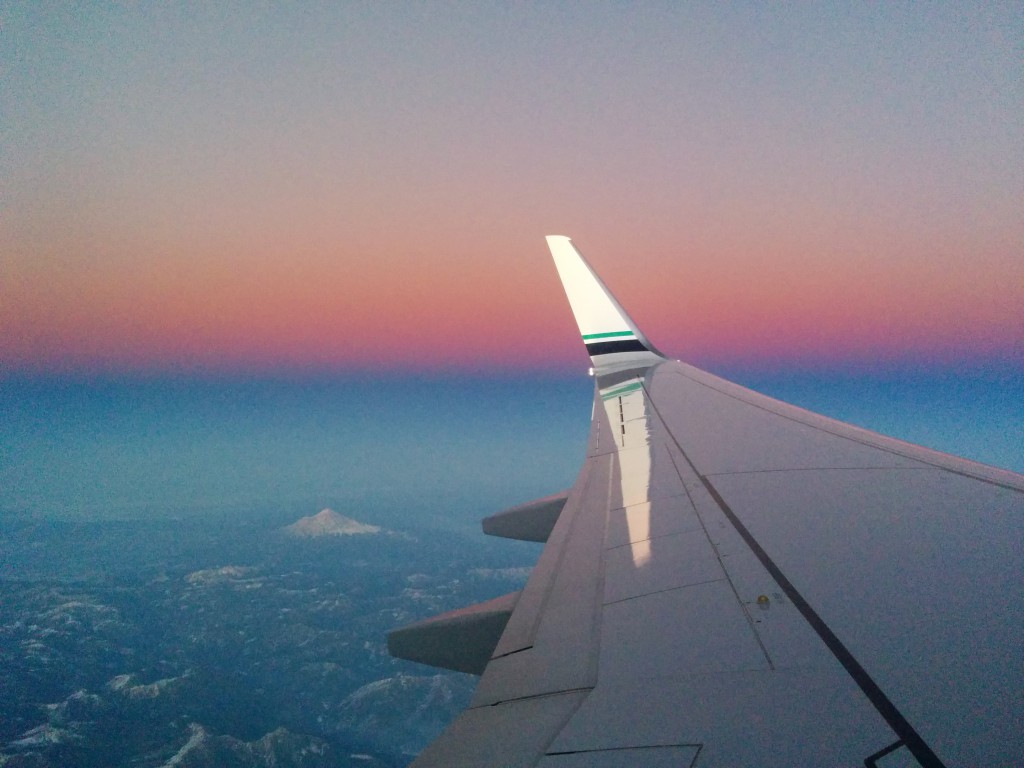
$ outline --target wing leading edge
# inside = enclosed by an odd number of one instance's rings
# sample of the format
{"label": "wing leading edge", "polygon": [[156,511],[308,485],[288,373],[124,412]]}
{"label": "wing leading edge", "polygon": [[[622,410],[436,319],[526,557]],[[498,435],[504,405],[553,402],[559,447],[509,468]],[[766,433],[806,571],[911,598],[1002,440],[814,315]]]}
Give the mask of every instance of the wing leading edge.
{"label": "wing leading edge", "polygon": [[[650,344],[567,237],[547,239],[594,367],[595,404],[584,466],[570,491],[489,518],[489,533],[548,541],[522,593],[502,599],[499,624],[490,603],[433,624],[431,642],[466,643],[482,676],[470,708],[420,755],[415,766],[838,765],[1010,765],[1024,740],[1020,627],[1024,626],[1021,544],[1024,535],[1024,477],[881,436],[777,401],[682,363],[667,360]],[[416,632],[400,637],[415,659]],[[448,653],[418,653],[419,660],[460,656]]]}

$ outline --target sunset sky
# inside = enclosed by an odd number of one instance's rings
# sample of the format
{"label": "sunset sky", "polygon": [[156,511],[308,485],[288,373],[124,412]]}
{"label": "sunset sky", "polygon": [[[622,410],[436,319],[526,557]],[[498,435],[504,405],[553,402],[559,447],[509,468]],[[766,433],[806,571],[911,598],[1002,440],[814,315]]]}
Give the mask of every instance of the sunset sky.
{"label": "sunset sky", "polygon": [[667,352],[702,365],[822,366],[891,363],[1024,367],[1024,7],[1019,3],[840,4],[586,3],[12,3],[0,9],[0,373],[352,370],[571,370],[586,362],[544,241],[544,234],[571,235],[652,340]]}

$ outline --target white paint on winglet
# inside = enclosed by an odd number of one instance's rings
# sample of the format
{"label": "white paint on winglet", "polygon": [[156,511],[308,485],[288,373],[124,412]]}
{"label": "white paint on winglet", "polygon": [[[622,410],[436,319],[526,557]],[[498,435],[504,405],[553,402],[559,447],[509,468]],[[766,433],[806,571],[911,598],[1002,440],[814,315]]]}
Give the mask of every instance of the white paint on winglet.
{"label": "white paint on winglet", "polygon": [[559,235],[550,235],[546,239],[579,329],[585,343],[637,339],[655,355],[661,358],[660,354],[636,325],[568,237]]}

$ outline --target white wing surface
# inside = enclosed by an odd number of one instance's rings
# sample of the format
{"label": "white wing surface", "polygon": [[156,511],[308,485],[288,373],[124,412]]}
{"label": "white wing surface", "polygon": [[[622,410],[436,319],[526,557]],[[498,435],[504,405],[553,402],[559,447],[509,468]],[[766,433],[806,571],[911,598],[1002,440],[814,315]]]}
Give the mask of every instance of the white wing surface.
{"label": "white wing surface", "polygon": [[585,463],[572,489],[485,520],[487,532],[547,542],[523,592],[397,630],[389,639],[396,655],[482,674],[471,706],[415,761],[414,766],[598,766],[1007,766],[1020,764],[1024,743],[1024,477],[892,439],[782,403],[661,355],[644,336],[567,238],[547,238],[595,371],[595,404]]}

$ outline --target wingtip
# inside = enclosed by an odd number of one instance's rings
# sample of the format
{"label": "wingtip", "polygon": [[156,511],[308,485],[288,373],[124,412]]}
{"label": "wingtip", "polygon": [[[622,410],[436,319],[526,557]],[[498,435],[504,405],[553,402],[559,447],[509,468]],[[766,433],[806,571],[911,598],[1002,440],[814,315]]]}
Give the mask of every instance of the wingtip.
{"label": "wingtip", "polygon": [[595,369],[622,364],[634,365],[640,362],[653,362],[664,358],[638,328],[576,247],[569,237],[562,235],[548,235],[546,239],[582,337]]}

